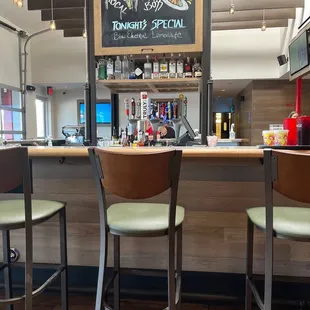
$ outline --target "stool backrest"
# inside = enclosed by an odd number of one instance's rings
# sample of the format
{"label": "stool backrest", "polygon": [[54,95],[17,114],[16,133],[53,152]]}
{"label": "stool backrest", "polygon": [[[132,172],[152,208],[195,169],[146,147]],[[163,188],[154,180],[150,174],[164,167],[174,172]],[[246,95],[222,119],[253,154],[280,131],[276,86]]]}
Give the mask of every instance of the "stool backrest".
{"label": "stool backrest", "polygon": [[182,151],[175,150],[152,152],[143,151],[143,153],[123,150],[122,152],[94,148],[96,149],[89,149],[90,158],[100,180],[103,187],[113,194],[128,199],[144,199],[156,196],[176,185],[176,192],[179,176],[181,163]]}
{"label": "stool backrest", "polygon": [[23,185],[25,178],[25,170],[29,169],[28,162],[28,155],[27,148],[22,148],[20,147],[16,148],[12,148],[0,147],[0,193],[7,193]]}
{"label": "stool backrest", "polygon": [[273,150],[272,153],[271,163],[272,175],[272,181],[273,189],[277,192],[293,200],[305,203],[310,203],[310,151],[291,151]]}

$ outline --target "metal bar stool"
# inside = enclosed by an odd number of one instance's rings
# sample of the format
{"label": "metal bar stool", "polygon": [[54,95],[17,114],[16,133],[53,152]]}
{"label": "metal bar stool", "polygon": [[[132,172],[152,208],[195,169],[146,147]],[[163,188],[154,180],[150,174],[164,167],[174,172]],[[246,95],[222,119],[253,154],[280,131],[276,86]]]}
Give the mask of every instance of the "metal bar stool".
{"label": "metal bar stool", "polygon": [[[3,264],[0,268],[0,270],[4,270],[5,299],[0,300],[0,305],[6,305],[6,310],[13,310],[13,304],[19,303],[25,301],[25,310],[32,310],[32,299],[44,291],[57,277],[61,275],[61,290],[62,310],[68,310],[67,277],[67,253],[66,214],[65,209],[66,203],[55,201],[31,200],[31,183],[28,152],[27,148],[0,148],[0,193],[8,193],[14,191],[22,185],[24,193],[24,199],[18,200],[0,200],[0,227],[3,237]],[[57,268],[56,272],[43,284],[33,292],[33,267],[36,267],[33,263],[33,245],[32,226],[45,222],[57,214],[59,215],[60,227],[60,236],[61,266],[52,266]],[[13,297],[11,273],[10,248],[10,230],[20,229],[25,228],[26,257],[25,264],[25,295],[18,297]],[[51,265],[45,264],[39,264],[45,268],[47,268]]]}
{"label": "metal bar stool", "polygon": [[[114,281],[114,310],[120,310],[120,286],[119,278],[122,271],[120,267],[120,236],[135,237],[151,237],[168,236],[169,245],[168,254],[168,306],[169,310],[181,309],[181,280],[182,258],[182,225],[184,218],[184,208],[177,206],[177,195],[182,153],[176,150],[147,153],[119,152],[110,150],[94,149],[88,149],[95,176],[99,198],[100,226],[100,257],[96,304],[96,310],[104,309],[113,309],[104,301],[106,292],[110,284]],[[137,202],[127,203],[119,203],[107,206],[105,195],[105,188],[111,193],[127,199],[144,199],[157,196],[170,188],[170,204],[141,203]],[[104,290],[104,277],[107,261],[108,247],[108,232],[114,236],[114,276],[107,281]],[[152,163],[152,172],[146,172],[144,168]],[[151,275],[162,275],[162,273],[155,271]],[[174,240],[177,233],[177,242]],[[177,249],[175,254],[176,244]],[[143,274],[143,271],[138,273]]]}
{"label": "metal bar stool", "polygon": [[[280,151],[264,150],[264,157],[265,185],[265,206],[247,209],[248,222],[247,235],[247,256],[246,279],[246,301],[245,310],[252,310],[252,296],[254,296],[256,302],[260,309],[265,310],[272,310],[272,305],[273,260],[273,238],[285,239],[303,242],[310,242],[310,209],[305,208],[273,206],[273,190],[295,201],[306,203],[310,203],[310,193],[309,189],[310,173],[310,151]],[[260,297],[253,280],[253,248],[254,226],[259,230],[265,232],[266,239],[265,244],[265,273],[264,302]]]}

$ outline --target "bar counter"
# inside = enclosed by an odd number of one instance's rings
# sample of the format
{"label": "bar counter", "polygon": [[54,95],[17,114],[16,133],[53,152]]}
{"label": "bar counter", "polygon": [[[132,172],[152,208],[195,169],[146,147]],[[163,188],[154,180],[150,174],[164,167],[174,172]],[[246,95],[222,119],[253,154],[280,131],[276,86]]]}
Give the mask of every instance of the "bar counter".
{"label": "bar counter", "polygon": [[[184,158],[251,158],[263,158],[263,150],[255,147],[217,147],[213,148],[203,147],[178,147],[175,149],[182,149]],[[29,156],[33,158],[40,157],[88,157],[87,147],[29,147]],[[122,148],[117,147],[109,149],[114,151],[137,152],[141,153],[146,152],[159,151],[165,148],[158,148],[154,147],[148,148],[141,147],[133,148]]]}
{"label": "bar counter", "polygon": [[[228,273],[245,273],[246,217],[244,212],[246,208],[264,204],[264,176],[262,162],[263,150],[251,147],[214,148],[200,147],[183,148],[183,157],[179,188],[178,203],[186,208],[184,232],[183,269],[189,271]],[[86,147],[29,147],[29,153],[32,163],[32,170],[34,198],[67,201],[68,243],[69,264],[77,266],[98,266],[99,254],[99,230],[97,194]],[[167,253],[163,250],[164,238],[142,239],[121,238],[121,263],[123,267],[158,269],[165,269],[167,265]],[[275,240],[275,273],[285,275],[310,276],[309,258],[310,254],[310,247],[304,244]],[[34,257],[36,262],[55,263],[59,260],[58,238],[59,233],[57,220],[52,220],[46,224],[35,226]],[[257,232],[255,240],[255,270],[261,273],[264,269],[264,235]],[[12,246],[20,250],[22,261],[24,257],[24,240],[20,238],[24,233],[20,231],[13,233]],[[115,148],[115,151],[140,152],[156,152],[158,148]],[[285,205],[292,204],[285,197],[275,194],[276,205]],[[148,201],[161,203],[167,202],[168,194],[164,193]],[[107,192],[107,202],[111,204],[125,201]],[[145,179],[152,171],[152,162],[146,167],[141,167],[145,172]],[[7,194],[4,198],[10,199],[15,197],[15,194]],[[112,257],[108,257],[110,265]]]}

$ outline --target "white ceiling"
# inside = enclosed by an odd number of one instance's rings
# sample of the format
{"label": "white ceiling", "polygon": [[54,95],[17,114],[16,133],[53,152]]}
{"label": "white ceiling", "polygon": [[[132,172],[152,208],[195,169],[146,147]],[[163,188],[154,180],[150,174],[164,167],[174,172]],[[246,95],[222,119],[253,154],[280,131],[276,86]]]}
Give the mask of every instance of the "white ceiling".
{"label": "white ceiling", "polygon": [[[213,9],[214,29],[221,30],[244,28],[259,27],[259,24],[262,19],[262,10],[266,8],[266,20],[270,20],[269,23],[270,27],[285,26],[283,22],[290,18],[294,18],[294,14],[295,8],[303,6],[303,0],[232,0],[235,7],[235,15],[229,15],[228,11],[231,0],[213,0]],[[31,33],[48,27],[48,22],[41,22],[41,11],[27,11],[27,0],[24,0],[24,8],[20,9],[15,6],[12,0],[0,0],[0,15],[12,23],[26,31]]]}

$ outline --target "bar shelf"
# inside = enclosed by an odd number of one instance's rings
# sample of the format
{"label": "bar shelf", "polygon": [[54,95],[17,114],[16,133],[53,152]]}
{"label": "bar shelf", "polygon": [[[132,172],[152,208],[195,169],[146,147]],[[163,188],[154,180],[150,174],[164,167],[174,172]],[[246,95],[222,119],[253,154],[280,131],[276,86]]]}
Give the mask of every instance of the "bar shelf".
{"label": "bar shelf", "polygon": [[98,83],[110,89],[112,93],[118,93],[139,92],[144,91],[156,93],[173,92],[199,92],[201,78],[173,78],[171,79],[158,79],[120,80],[98,80]]}

